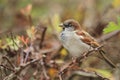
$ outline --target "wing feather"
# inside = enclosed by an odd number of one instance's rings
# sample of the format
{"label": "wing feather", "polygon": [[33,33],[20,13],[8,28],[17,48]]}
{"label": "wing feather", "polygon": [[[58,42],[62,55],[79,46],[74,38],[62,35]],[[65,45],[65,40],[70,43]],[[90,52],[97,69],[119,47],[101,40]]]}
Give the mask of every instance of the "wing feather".
{"label": "wing feather", "polygon": [[86,32],[84,31],[76,31],[76,33],[78,36],[82,36],[79,38],[85,43],[95,48],[96,47],[100,46],[99,45],[95,39],[90,35]]}

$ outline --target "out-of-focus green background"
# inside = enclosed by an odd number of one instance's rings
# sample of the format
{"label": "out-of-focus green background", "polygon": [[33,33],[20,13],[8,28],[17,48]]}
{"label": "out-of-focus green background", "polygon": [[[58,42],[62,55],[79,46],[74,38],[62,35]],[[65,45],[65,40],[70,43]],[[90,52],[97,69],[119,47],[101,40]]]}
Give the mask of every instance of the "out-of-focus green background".
{"label": "out-of-focus green background", "polygon": [[[48,18],[51,18],[56,14],[60,16],[60,18],[62,18],[64,20],[69,18],[73,18],[81,22],[81,24],[84,20],[85,15],[84,12],[85,12],[84,9],[85,7],[83,6],[96,6],[92,9],[97,10],[92,12],[94,16],[94,12],[100,13],[99,14],[100,16],[102,12],[103,13],[107,6],[108,8],[110,4],[111,5],[115,7],[119,7],[118,6],[120,3],[120,1],[118,0],[85,0],[87,1],[81,0],[0,0],[0,32],[5,31],[7,30],[5,29],[10,29],[10,27],[18,27],[21,23],[25,23],[23,22],[19,23],[22,19],[26,21],[26,19],[22,18],[23,17],[19,15],[21,10],[25,8],[26,8],[26,6],[32,7],[31,8],[30,12],[28,12],[28,14],[30,14],[32,18],[32,23],[33,21],[32,25],[37,25],[35,24],[39,23],[39,20],[45,21],[47,17]],[[25,14],[26,13],[25,15],[27,15],[27,12],[26,10]],[[22,24],[21,26],[23,26]],[[92,4],[94,5],[91,5]],[[98,17],[99,19],[99,16]]]}

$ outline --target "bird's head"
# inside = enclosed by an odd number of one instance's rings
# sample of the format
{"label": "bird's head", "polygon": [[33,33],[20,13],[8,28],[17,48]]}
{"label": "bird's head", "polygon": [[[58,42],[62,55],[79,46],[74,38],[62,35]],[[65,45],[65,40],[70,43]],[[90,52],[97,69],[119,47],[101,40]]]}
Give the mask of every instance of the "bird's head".
{"label": "bird's head", "polygon": [[62,27],[64,30],[73,31],[78,30],[79,29],[80,31],[81,26],[80,25],[76,20],[72,19],[67,19],[69,20],[66,20],[58,26]]}

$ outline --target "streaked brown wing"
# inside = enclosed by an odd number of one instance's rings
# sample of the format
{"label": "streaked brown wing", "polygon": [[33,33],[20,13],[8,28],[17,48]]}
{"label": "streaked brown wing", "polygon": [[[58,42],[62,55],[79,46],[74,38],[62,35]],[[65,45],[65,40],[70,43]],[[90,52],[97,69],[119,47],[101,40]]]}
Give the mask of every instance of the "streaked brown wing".
{"label": "streaked brown wing", "polygon": [[[79,31],[75,33],[78,34],[80,37],[81,35],[80,39],[87,44],[93,47],[94,48],[101,46],[95,41],[95,39],[86,32],[84,31]],[[99,50],[99,52],[101,55],[101,56],[99,55],[97,56],[100,58],[101,58],[102,55],[102,60],[103,58],[112,68],[116,68],[116,65],[109,59],[107,58],[109,57],[106,57],[104,50],[100,49],[102,50]]]}
{"label": "streaked brown wing", "polygon": [[99,45],[92,36],[90,36],[87,32],[83,31],[77,31],[76,34],[82,37],[80,39],[85,43],[95,48],[96,47],[100,46]]}

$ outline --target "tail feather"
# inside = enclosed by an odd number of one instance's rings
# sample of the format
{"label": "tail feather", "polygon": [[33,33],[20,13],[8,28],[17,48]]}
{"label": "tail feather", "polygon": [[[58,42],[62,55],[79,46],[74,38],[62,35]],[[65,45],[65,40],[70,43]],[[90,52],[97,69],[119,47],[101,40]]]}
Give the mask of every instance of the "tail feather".
{"label": "tail feather", "polygon": [[99,50],[99,52],[107,63],[113,68],[116,68],[116,66],[111,60],[107,58],[105,54],[106,54],[106,52],[102,50]]}

